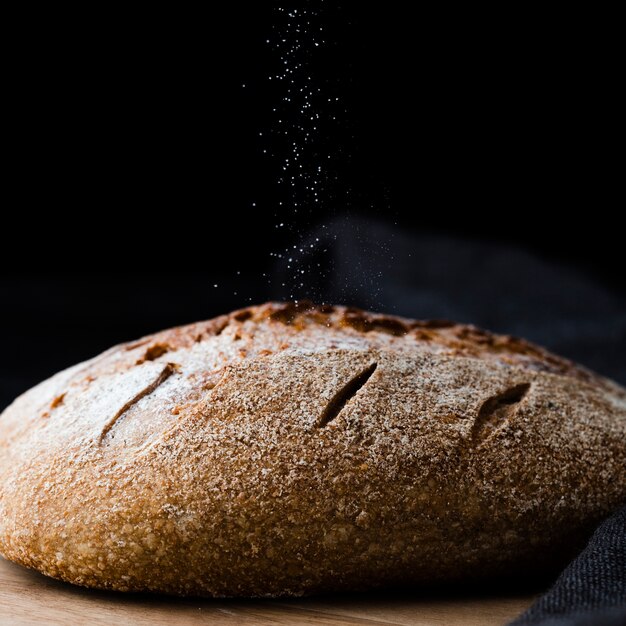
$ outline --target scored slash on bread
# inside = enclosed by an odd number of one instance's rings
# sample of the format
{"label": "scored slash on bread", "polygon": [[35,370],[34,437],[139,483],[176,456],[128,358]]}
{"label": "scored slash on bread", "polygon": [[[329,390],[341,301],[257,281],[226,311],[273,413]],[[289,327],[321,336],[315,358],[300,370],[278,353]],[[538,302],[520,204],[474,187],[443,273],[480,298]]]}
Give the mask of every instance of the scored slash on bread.
{"label": "scored slash on bread", "polygon": [[0,417],[0,554],[59,579],[91,587],[216,596],[278,596],[492,576],[559,565],[582,542],[591,527],[626,498],[626,394],[621,387],[528,342],[445,321],[417,321],[345,308],[301,303],[270,303],[156,334],[121,346],[54,376],[18,398]]}

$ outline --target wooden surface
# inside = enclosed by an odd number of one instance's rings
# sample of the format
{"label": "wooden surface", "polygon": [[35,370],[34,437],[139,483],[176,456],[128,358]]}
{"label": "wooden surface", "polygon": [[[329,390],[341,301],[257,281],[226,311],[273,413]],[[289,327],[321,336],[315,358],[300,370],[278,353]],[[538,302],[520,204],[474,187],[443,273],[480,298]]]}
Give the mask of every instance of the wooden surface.
{"label": "wooden surface", "polygon": [[351,625],[472,626],[503,625],[527,607],[533,599],[527,595],[500,597],[422,597],[412,594],[395,594],[383,593],[341,596],[329,596],[305,599],[231,601],[203,599],[176,599],[160,596],[110,593],[86,590],[53,580],[10,563],[0,557],[0,624],[13,626],[30,625],[81,625],[123,626],[221,624],[264,625],[268,624]]}

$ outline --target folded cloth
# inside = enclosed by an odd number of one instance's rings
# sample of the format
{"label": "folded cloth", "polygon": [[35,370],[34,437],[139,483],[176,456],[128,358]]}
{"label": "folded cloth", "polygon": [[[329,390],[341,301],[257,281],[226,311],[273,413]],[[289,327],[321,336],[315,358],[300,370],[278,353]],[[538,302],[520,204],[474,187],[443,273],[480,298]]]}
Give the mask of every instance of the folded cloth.
{"label": "folded cloth", "polygon": [[514,626],[626,626],[626,506],[598,527],[587,546],[575,560],[567,566],[551,589],[537,600],[525,613],[509,625]]}

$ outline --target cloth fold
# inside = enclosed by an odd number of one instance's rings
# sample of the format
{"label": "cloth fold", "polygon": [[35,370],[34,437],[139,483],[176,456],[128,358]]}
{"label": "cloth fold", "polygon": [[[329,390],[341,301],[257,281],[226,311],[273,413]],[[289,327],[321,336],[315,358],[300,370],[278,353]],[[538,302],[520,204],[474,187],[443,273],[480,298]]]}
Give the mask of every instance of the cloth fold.
{"label": "cloth fold", "polygon": [[566,567],[550,590],[543,595],[521,616],[512,622],[509,626],[626,626],[626,505],[598,527],[584,550]]}

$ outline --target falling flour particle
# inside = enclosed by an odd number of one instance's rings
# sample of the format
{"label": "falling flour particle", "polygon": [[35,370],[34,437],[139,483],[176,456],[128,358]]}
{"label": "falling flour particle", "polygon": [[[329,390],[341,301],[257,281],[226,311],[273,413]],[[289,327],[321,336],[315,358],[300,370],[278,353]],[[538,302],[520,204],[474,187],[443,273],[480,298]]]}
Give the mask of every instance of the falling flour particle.
{"label": "falling flour particle", "polygon": [[[339,210],[343,212],[356,202],[352,189],[340,173],[351,160],[351,144],[346,129],[350,126],[349,111],[344,95],[346,84],[350,79],[349,71],[341,66],[341,54],[334,63],[332,54],[337,54],[337,25],[343,30],[342,36],[349,36],[349,23],[340,7],[323,3],[315,7],[294,8],[285,6],[273,8],[274,20],[271,35],[264,40],[274,58],[267,75],[268,88],[275,98],[271,107],[272,123],[257,133],[262,143],[259,150],[271,163],[275,177],[277,200],[274,227],[290,235],[297,244],[269,252],[282,266],[275,286],[280,297],[307,298],[322,303],[324,290],[319,285],[333,280],[336,273],[334,255],[329,251],[335,248],[336,233],[320,231],[321,217]],[[368,286],[372,294],[372,304],[376,303],[383,282],[382,271],[363,276],[364,267],[353,267],[355,284]],[[370,258],[381,258],[381,266],[387,265],[392,255],[392,247],[380,242],[362,241],[363,247],[372,248]],[[347,284],[341,294],[347,303],[351,297],[351,287]]]}

